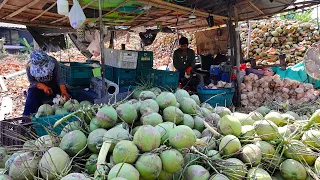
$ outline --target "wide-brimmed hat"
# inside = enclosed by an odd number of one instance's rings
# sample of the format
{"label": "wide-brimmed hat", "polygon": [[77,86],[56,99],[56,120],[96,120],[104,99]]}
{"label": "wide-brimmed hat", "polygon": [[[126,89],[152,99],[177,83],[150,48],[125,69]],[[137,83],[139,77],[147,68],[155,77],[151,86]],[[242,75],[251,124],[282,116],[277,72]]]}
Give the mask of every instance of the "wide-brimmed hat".
{"label": "wide-brimmed hat", "polygon": [[45,77],[49,75],[49,73],[53,72],[53,71],[55,67],[54,58],[47,55],[45,52],[36,50],[38,51],[33,51],[30,55],[30,74],[34,77],[38,78],[41,77]]}

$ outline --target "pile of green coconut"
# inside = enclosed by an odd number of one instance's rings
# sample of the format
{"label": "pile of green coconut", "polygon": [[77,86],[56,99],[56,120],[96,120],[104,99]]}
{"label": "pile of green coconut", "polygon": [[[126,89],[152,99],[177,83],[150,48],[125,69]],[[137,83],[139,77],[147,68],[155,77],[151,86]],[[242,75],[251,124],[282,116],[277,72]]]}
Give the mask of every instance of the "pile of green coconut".
{"label": "pile of green coconut", "polygon": [[[18,148],[3,147],[0,151],[0,165],[2,173],[0,179],[7,180],[41,179],[50,180],[87,180],[91,179],[104,180],[236,180],[242,179],[257,180],[292,180],[319,179],[320,171],[320,160],[319,156],[320,140],[320,111],[316,111],[308,120],[303,120],[294,112],[283,113],[271,110],[266,107],[261,107],[255,111],[248,114],[233,112],[224,107],[213,107],[206,103],[201,103],[197,95],[189,95],[187,91],[179,89],[175,92],[162,92],[158,87],[147,90],[138,90],[133,93],[132,99],[113,104],[103,105],[92,105],[88,103],[79,107],[76,111],[69,114],[56,122],[54,126],[68,122],[59,134],[50,133],[32,140],[26,141],[22,148]],[[73,116],[77,116],[77,121],[71,121]]]}

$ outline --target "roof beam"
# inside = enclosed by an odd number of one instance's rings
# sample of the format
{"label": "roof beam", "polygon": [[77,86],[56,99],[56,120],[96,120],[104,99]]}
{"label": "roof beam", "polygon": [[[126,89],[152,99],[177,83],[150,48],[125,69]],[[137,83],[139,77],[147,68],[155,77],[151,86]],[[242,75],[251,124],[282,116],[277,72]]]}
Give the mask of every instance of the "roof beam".
{"label": "roof beam", "polygon": [[6,4],[8,0],[4,0],[0,5],[0,9]]}
{"label": "roof beam", "polygon": [[[50,24],[53,24],[64,20],[68,18],[68,16],[65,16],[57,20],[50,22]],[[92,0],[92,1],[82,7],[82,9],[84,9],[88,7],[94,3],[98,1],[99,0]]]}
{"label": "roof beam", "polygon": [[54,7],[57,3],[57,1],[55,2],[49,7],[37,16],[29,21],[31,22],[37,19],[43,15],[43,14],[47,12]]}
{"label": "roof beam", "polygon": [[29,3],[23,7],[12,13],[5,17],[4,19],[8,19],[13,17],[24,11],[28,9],[39,2],[41,0],[35,0]]}
{"label": "roof beam", "polygon": [[[123,6],[131,0],[126,0],[120,4],[116,7],[107,13],[102,15],[102,18],[114,12],[119,8]],[[99,18],[97,18],[92,22],[95,22],[99,20]]]}
{"label": "roof beam", "polygon": [[258,13],[258,15],[262,15],[265,13],[255,5],[250,1],[249,0],[248,4],[254,11]]}

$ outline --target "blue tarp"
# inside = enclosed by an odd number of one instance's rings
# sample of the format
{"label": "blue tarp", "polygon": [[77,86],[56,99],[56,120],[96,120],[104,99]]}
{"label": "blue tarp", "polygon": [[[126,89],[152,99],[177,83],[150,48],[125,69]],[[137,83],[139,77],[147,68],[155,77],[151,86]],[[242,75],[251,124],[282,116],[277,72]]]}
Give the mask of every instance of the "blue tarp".
{"label": "blue tarp", "polygon": [[315,84],[314,85],[315,88],[320,88],[320,80],[316,80],[307,75],[306,71],[305,73],[304,62],[300,62],[294,66],[290,67],[285,70],[283,70],[279,67],[273,67],[271,68],[275,73],[279,75],[281,79],[287,78],[290,79],[296,80],[300,82]]}

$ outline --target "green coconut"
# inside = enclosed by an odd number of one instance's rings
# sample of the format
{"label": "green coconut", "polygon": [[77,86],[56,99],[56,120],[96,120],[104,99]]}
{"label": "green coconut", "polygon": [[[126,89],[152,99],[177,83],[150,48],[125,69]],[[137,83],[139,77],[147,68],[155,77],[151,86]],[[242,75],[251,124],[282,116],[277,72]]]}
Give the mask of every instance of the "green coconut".
{"label": "green coconut", "polygon": [[113,179],[117,177],[121,177],[126,179],[127,180],[139,180],[140,178],[139,172],[138,171],[135,167],[130,164],[125,163],[121,163],[112,167],[109,173],[108,174],[108,179],[112,180]]}
{"label": "green coconut", "polygon": [[318,157],[315,162],[314,164],[314,168],[317,174],[320,174],[320,157]]}
{"label": "green coconut", "polygon": [[161,89],[157,87],[154,87],[149,90],[149,91],[153,92],[156,96],[160,95],[162,91]]}
{"label": "green coconut", "polygon": [[201,132],[196,129],[193,129],[193,131],[197,138],[201,138]]}
{"label": "green coconut", "polygon": [[116,145],[113,151],[113,157],[114,161],[116,164],[125,162],[126,163],[132,164],[137,160],[139,153],[139,151],[137,147],[132,141],[123,140],[116,144]]}
{"label": "green coconut", "polygon": [[212,175],[209,179],[210,180],[228,180],[230,179],[226,176],[222,174],[214,174],[216,175]]}
{"label": "green coconut", "polygon": [[220,155],[219,151],[215,150],[209,150],[206,155],[211,158],[214,159],[220,159],[221,157],[221,153]]}
{"label": "green coconut", "polygon": [[185,90],[181,89],[178,89],[175,93],[176,98],[179,103],[181,104],[184,98],[190,98],[190,97],[189,93]]}
{"label": "green coconut", "polygon": [[192,130],[194,127],[194,123],[195,125],[194,119],[191,115],[187,114],[184,114],[183,121],[180,123],[183,125],[185,125],[191,128]]}
{"label": "green coconut", "polygon": [[147,113],[143,115],[140,119],[142,124],[144,125],[148,125],[155,126],[161,123],[163,123],[163,120],[161,115],[157,113],[151,112],[149,113]]}
{"label": "green coconut", "polygon": [[250,125],[245,125],[241,127],[241,137],[250,138],[248,139],[252,139],[255,137],[253,137],[255,133],[254,128],[254,126]]}
{"label": "green coconut", "polygon": [[140,151],[145,152],[153,150],[159,147],[161,142],[161,136],[159,131],[154,127],[150,125],[144,125],[140,127],[135,134],[133,140],[135,144],[139,149]]}
{"label": "green coconut", "polygon": [[54,148],[50,148],[42,157],[39,163],[39,170],[42,176],[42,177],[46,177],[46,179],[51,180],[55,179],[55,174],[59,175],[64,171],[67,169],[70,164],[70,160],[69,156],[66,152],[61,149],[57,147],[52,147]]}
{"label": "green coconut", "polygon": [[90,122],[90,123],[89,127],[90,131],[91,132],[95,130],[100,128],[98,124],[98,122],[97,118],[93,118]]}
{"label": "green coconut", "polygon": [[294,180],[292,179],[299,180],[305,180],[307,177],[307,173],[305,167],[299,162],[295,160],[291,159],[288,159],[286,160],[280,164],[280,172],[282,177],[287,180]]}
{"label": "green coconut", "polygon": [[126,103],[133,105],[135,108],[137,112],[137,113],[141,113],[140,112],[141,101],[139,101],[135,99],[132,99],[130,100]]}
{"label": "green coconut", "polygon": [[163,122],[165,123],[161,123],[155,126],[155,127],[158,131],[160,133],[161,139],[161,144],[165,142],[165,141],[169,139],[169,135],[170,131],[176,127],[176,126],[174,123],[170,122]]}
{"label": "green coconut", "polygon": [[5,168],[5,163],[8,159],[8,155],[6,149],[1,147],[0,150],[0,168]]}
{"label": "green coconut", "polygon": [[169,173],[174,173],[180,170],[182,167],[184,163],[184,159],[181,153],[178,151],[174,149],[169,149],[171,150],[167,150],[160,153],[160,156],[162,164],[163,170]]}
{"label": "green coconut", "polygon": [[115,127],[110,129],[104,134],[103,141],[106,142],[110,142],[112,143],[109,149],[109,152],[112,152],[116,144],[121,140],[129,140],[131,136],[130,135],[129,131],[126,130],[120,127]]}
{"label": "green coconut", "polygon": [[196,140],[196,136],[191,128],[187,126],[183,125],[178,125],[180,126],[177,126],[169,132],[169,141],[172,146],[177,149],[188,148],[189,148],[195,144]]}
{"label": "green coconut", "polygon": [[209,115],[212,113],[209,109],[201,107],[200,109],[202,114],[203,114],[204,118],[205,117],[211,116]]}
{"label": "green coconut", "polygon": [[98,154],[92,154],[87,160],[85,167],[86,167],[87,171],[87,173],[91,175],[95,173],[97,166],[97,164]]}
{"label": "green coconut", "polygon": [[226,115],[231,115],[232,113],[229,108],[223,107],[218,106],[214,108],[213,112],[219,115],[221,118],[225,116]]}
{"label": "green coconut", "polygon": [[100,128],[95,130],[90,133],[87,139],[87,144],[90,151],[94,153],[99,153],[101,147],[103,143],[103,139],[104,135],[107,131],[107,130]]}
{"label": "green coconut", "polygon": [[270,158],[268,159],[272,158],[275,153],[275,149],[274,146],[269,143],[265,141],[259,141],[255,142],[255,146],[256,144],[260,149],[262,153],[262,157],[265,158]]}
{"label": "green coconut", "polygon": [[119,105],[116,109],[117,115],[118,113],[118,118],[123,121],[129,124],[132,124],[138,117],[138,115],[135,107],[132,105],[128,103],[126,103]]}
{"label": "green coconut", "polygon": [[138,159],[135,165],[136,169],[139,171],[141,178],[142,179],[147,180],[151,180],[155,179],[159,176],[162,169],[162,164],[161,159],[158,155],[150,153],[144,153],[146,154],[142,154]]}
{"label": "green coconut", "polygon": [[259,120],[261,121],[257,121],[254,123],[254,127],[257,134],[263,140],[269,141],[271,140],[275,140],[279,135],[278,130],[278,126],[276,124],[269,120]]}
{"label": "green coconut", "polygon": [[191,95],[190,98],[194,100],[197,104],[199,107],[201,103],[199,96],[197,95]]}
{"label": "green coconut", "polygon": [[110,128],[114,126],[116,124],[117,120],[118,117],[117,112],[113,107],[109,106],[104,106],[97,112],[96,116],[97,122],[99,127],[104,128]]}
{"label": "green coconut", "polygon": [[295,117],[292,116],[292,115],[285,113],[286,114],[281,114],[281,115],[283,119],[283,120],[280,125],[282,125],[294,123],[295,119],[296,121]]}
{"label": "green coconut", "polygon": [[173,174],[171,173],[169,173],[163,170],[162,169],[158,177],[158,180],[172,180],[173,178]]}
{"label": "green coconut", "polygon": [[255,121],[255,120],[252,119],[249,114],[235,112],[235,113],[232,114],[232,116],[237,118],[241,123],[242,126],[247,125],[253,125]]}
{"label": "green coconut", "polygon": [[255,111],[251,112],[250,111],[249,116],[250,118],[255,121],[261,120],[265,119],[264,118],[259,112]]}
{"label": "green coconut", "polygon": [[217,126],[218,124],[221,120],[220,116],[219,115],[215,113],[211,113],[209,116],[205,117],[205,121],[208,122],[208,123],[214,125],[212,126]]}
{"label": "green coconut", "polygon": [[139,95],[139,100],[143,101],[147,99],[151,99],[156,100],[156,95],[151,91],[142,91]]}
{"label": "green coconut", "polygon": [[269,173],[266,171],[260,168],[255,167],[250,169],[249,169],[247,177],[248,180],[272,180],[272,179]]}
{"label": "green coconut", "polygon": [[241,134],[241,123],[238,118],[230,115],[227,115],[223,116],[219,124],[219,128],[222,133],[222,134],[227,135],[232,134],[230,135],[240,136]]}
{"label": "green coconut", "polygon": [[135,99],[139,99],[140,93],[144,90],[140,89],[135,89],[132,95],[133,98]]}
{"label": "green coconut", "polygon": [[36,118],[48,116],[54,115],[55,112],[53,107],[51,105],[47,104],[44,104],[39,107],[37,112],[35,116]]}
{"label": "green coconut", "polygon": [[243,162],[250,165],[251,166],[256,166],[261,162],[262,156],[262,152],[259,146],[252,144],[248,144],[244,146],[240,151],[239,157],[242,162]]}
{"label": "green coconut", "polygon": [[10,176],[3,174],[0,175],[0,180],[13,180]]}
{"label": "green coconut", "polygon": [[133,128],[131,132],[131,134],[133,137],[136,132],[141,126],[137,126]]}
{"label": "green coconut", "polygon": [[223,162],[224,168],[222,172],[225,175],[231,180],[235,180],[244,179],[246,176],[247,172],[247,168],[245,164],[240,160],[235,158],[230,158],[228,159],[227,159]]}
{"label": "green coconut", "polygon": [[66,152],[69,156],[82,155],[86,152],[85,150],[87,143],[87,138],[85,134],[81,131],[79,130],[75,130],[66,134],[62,139],[59,147]]}
{"label": "green coconut", "polygon": [[68,133],[75,130],[80,130],[82,129],[81,124],[81,122],[79,121],[74,121],[69,123],[62,129],[62,130],[59,136],[62,137],[66,135]]}
{"label": "green coconut", "polygon": [[303,135],[301,139],[303,143],[311,146],[315,148],[320,148],[320,131],[318,130],[310,130],[306,131]]}
{"label": "green coconut", "polygon": [[83,174],[79,173],[72,173],[70,174],[69,174],[61,179],[62,180],[89,180],[91,179],[87,177]]}
{"label": "green coconut", "polygon": [[141,102],[140,110],[140,113],[143,115],[149,112],[153,112],[158,113],[159,111],[159,106],[157,102],[155,100],[151,99],[148,99]]}
{"label": "green coconut", "polygon": [[288,126],[286,125],[282,127],[278,127],[278,132],[281,137],[289,137],[292,133]]}
{"label": "green coconut", "polygon": [[241,149],[241,145],[240,141],[236,136],[232,135],[227,135],[223,137],[219,145],[219,150],[222,154],[226,155],[230,155],[234,153],[235,153]]}
{"label": "green coconut", "polygon": [[55,109],[55,115],[63,115],[68,114],[68,111],[66,109],[62,108],[58,107],[60,108]]}
{"label": "green coconut", "polygon": [[317,158],[317,156],[311,154],[314,154],[312,150],[305,145],[300,141],[296,140],[291,140],[289,144],[286,144],[284,153],[285,157],[289,159],[293,159],[302,162],[306,162],[311,166],[314,164]]}
{"label": "green coconut", "polygon": [[201,132],[205,129],[204,120],[204,119],[198,116],[194,116],[194,129],[199,130],[197,131]]}
{"label": "green coconut", "polygon": [[49,135],[45,135],[40,137],[35,141],[35,146],[41,150],[41,151],[45,151],[51,148],[51,147],[55,147],[59,145],[60,141],[58,137],[53,136]]}
{"label": "green coconut", "polygon": [[293,116],[295,120],[300,120],[300,116],[296,113],[291,111],[287,111],[286,114],[288,114],[292,116],[292,118]]}
{"label": "green coconut", "polygon": [[284,122],[284,120],[281,114],[277,112],[271,112],[269,113],[265,116],[266,121],[267,120],[269,120],[276,124],[278,126]]}
{"label": "green coconut", "polygon": [[184,176],[186,180],[208,180],[210,176],[210,174],[208,170],[207,170],[203,167],[199,165],[192,165],[188,167],[187,168],[184,173]]}
{"label": "green coconut", "polygon": [[15,158],[19,156],[25,152],[19,151],[11,155],[5,163],[5,169],[9,169],[11,165]]}
{"label": "green coconut", "polygon": [[14,159],[11,165],[10,164],[9,174],[8,174],[12,179],[17,180],[33,179],[34,178],[32,177],[37,175],[39,160],[40,162],[40,158],[39,158],[32,153],[30,152],[27,152],[20,154],[16,157]]}
{"label": "green coconut", "polygon": [[207,103],[204,103],[200,106],[203,108],[205,108],[211,111],[212,113],[214,109],[210,104]]}
{"label": "green coconut", "polygon": [[177,103],[175,106],[175,107],[180,108],[180,103]]}
{"label": "green coconut", "polygon": [[173,93],[169,92],[162,92],[156,99],[157,103],[158,103],[160,108],[163,109],[164,109],[170,106],[175,106],[177,105],[177,101],[175,95]]}
{"label": "green coconut", "polygon": [[259,107],[256,111],[262,115],[263,117],[267,115],[267,114],[272,110],[264,106],[260,106],[262,107]]}
{"label": "green coconut", "polygon": [[181,109],[184,113],[193,115],[196,114],[197,114],[197,104],[193,99],[189,98],[184,98],[180,103]]}
{"label": "green coconut", "polygon": [[172,106],[170,106],[166,108],[163,111],[163,120],[167,122],[172,122],[176,124],[178,124],[182,122],[184,118],[184,114],[179,108]]}
{"label": "green coconut", "polygon": [[204,152],[206,149],[206,151],[213,150],[217,148],[217,146],[216,142],[214,138],[210,137],[206,136],[208,137],[203,137],[200,139],[208,145],[204,146],[197,146],[197,149],[202,152]]}
{"label": "green coconut", "polygon": [[77,111],[81,107],[79,103],[76,99],[72,99],[68,100],[64,105],[63,108],[67,110],[68,112],[72,112]]}

